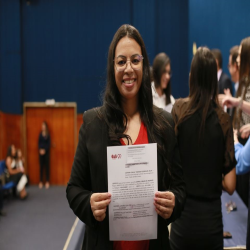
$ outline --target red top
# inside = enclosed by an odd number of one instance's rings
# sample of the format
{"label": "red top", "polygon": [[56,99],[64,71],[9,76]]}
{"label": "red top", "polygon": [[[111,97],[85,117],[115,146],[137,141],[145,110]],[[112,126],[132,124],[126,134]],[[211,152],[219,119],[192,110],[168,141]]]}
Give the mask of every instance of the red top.
{"label": "red top", "polygon": [[[140,241],[114,241],[113,244],[113,250],[139,250],[137,249],[144,250],[148,250],[149,248],[149,240],[144,240]],[[132,145],[141,144],[148,144],[148,139],[147,130],[143,122],[141,122],[141,125],[139,133],[137,138],[134,144]],[[120,140],[122,145],[126,145],[122,139]]]}

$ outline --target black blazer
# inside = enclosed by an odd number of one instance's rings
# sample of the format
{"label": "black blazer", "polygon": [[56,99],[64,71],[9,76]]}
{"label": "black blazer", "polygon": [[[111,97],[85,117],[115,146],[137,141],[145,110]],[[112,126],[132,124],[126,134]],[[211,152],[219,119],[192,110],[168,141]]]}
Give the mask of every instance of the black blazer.
{"label": "black blazer", "polygon": [[229,88],[232,95],[233,95],[233,86],[231,81],[229,77],[223,72],[222,73],[218,82],[219,93],[217,94],[224,94],[224,89],[228,89]]}
{"label": "black blazer", "polygon": [[[92,213],[90,203],[90,197],[92,193],[108,191],[107,174],[107,146],[111,146],[108,136],[108,128],[106,124],[97,114],[96,108],[85,112],[83,117],[84,121],[80,129],[79,136],[79,140],[72,168],[71,175],[66,191],[69,204],[71,208],[78,218],[86,224],[86,228],[84,238],[82,249],[87,249],[91,250],[96,249],[113,249],[113,242],[109,240],[109,228],[108,209],[106,212],[106,218],[101,222],[96,221]],[[166,175],[169,175],[167,165],[164,163],[163,158],[158,152],[158,191],[171,190],[175,195],[175,207],[173,213],[169,219],[165,220],[158,215],[158,238],[155,240],[150,240],[150,249],[170,249],[169,242],[168,224],[180,216],[183,209],[186,195],[185,192],[185,187],[177,142],[176,138],[173,132],[174,123],[170,114],[164,111],[162,111],[172,127],[169,131],[169,141],[168,160],[172,167],[171,177],[166,178]],[[104,106],[97,109],[104,113]],[[149,133],[148,134],[149,142],[152,142]],[[161,138],[155,136],[158,143]],[[167,178],[170,182],[166,183]],[[164,185],[168,187],[164,189]]]}

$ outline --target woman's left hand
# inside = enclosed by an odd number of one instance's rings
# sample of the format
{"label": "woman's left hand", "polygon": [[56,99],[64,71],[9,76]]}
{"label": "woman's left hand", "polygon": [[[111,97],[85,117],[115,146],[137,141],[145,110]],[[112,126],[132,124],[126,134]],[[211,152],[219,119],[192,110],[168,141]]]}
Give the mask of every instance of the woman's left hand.
{"label": "woman's left hand", "polygon": [[170,218],[171,214],[172,215],[174,207],[175,207],[175,196],[172,192],[168,191],[162,192],[159,191],[155,193],[154,203],[156,212],[163,218],[166,219]]}

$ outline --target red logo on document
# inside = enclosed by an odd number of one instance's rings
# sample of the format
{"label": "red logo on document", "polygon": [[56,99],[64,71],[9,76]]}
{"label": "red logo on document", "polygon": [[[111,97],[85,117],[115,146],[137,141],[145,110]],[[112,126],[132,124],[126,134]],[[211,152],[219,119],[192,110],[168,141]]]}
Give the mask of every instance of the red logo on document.
{"label": "red logo on document", "polygon": [[113,155],[112,153],[111,158],[114,159],[119,159],[123,156],[121,154],[117,154]]}

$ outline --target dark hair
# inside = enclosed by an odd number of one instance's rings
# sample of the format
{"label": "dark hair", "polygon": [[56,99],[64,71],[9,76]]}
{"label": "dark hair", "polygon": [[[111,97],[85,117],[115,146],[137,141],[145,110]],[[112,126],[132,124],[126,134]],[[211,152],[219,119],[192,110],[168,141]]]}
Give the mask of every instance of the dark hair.
{"label": "dark hair", "polygon": [[202,109],[202,116],[200,128],[200,139],[205,127],[205,123],[208,111],[212,101],[218,104],[217,94],[218,90],[217,69],[215,58],[209,49],[205,47],[200,47],[197,51],[193,58],[191,65],[190,77],[189,86],[190,89],[189,100],[186,112],[181,115],[175,127],[175,131],[178,132],[178,126],[196,112]]}
{"label": "dark hair", "polygon": [[[167,65],[171,63],[170,60],[170,58],[164,53],[159,53],[155,58],[153,62],[153,75],[155,87],[157,88],[161,86],[161,79],[162,75],[164,72]],[[170,97],[171,95],[171,78],[168,83],[167,88],[163,90],[166,96],[166,105],[167,105],[172,102],[171,101]]]}
{"label": "dark hair", "polygon": [[7,153],[6,158],[8,157],[12,157],[10,158],[14,159],[16,158],[16,155],[13,156],[12,153],[12,147],[15,145],[12,144],[10,145],[9,146],[7,150]]}
{"label": "dark hair", "polygon": [[154,67],[150,66],[150,81],[153,82],[154,81],[153,72],[153,68]]}
{"label": "dark hair", "polygon": [[21,149],[16,149],[16,156],[15,156],[17,160],[18,158],[18,152],[21,152],[22,155],[22,153]]}
{"label": "dark hair", "polygon": [[49,134],[49,131],[47,122],[45,121],[43,121],[42,124],[44,124],[46,128],[46,136],[50,135]]}
{"label": "dark hair", "polygon": [[211,51],[215,58],[218,62],[218,65],[220,69],[222,69],[222,65],[223,63],[221,51],[218,49],[212,49]]}
{"label": "dark hair", "polygon": [[236,60],[238,56],[239,46],[237,45],[235,46],[233,46],[230,50],[230,54],[232,57],[231,61],[232,65],[236,63],[237,64]]}
{"label": "dark hair", "polygon": [[[121,96],[116,84],[115,78],[114,65],[115,50],[118,43],[123,37],[128,37],[135,40],[140,45],[144,59],[143,62],[143,71],[142,82],[138,93],[139,97],[138,106],[141,119],[147,129],[148,135],[152,140],[152,142],[156,142],[154,135],[159,136],[163,140],[157,145],[160,153],[163,157],[165,163],[167,164],[169,173],[170,173],[170,166],[167,158],[169,153],[168,148],[168,144],[170,125],[164,115],[162,110],[156,107],[153,107],[152,92],[151,87],[149,62],[144,42],[138,30],[133,26],[125,24],[120,27],[115,34],[109,48],[107,67],[107,83],[104,98],[104,112],[97,111],[100,118],[105,120],[108,127],[109,138],[112,145],[121,145],[120,138],[126,138],[128,142],[132,140],[128,135],[124,134],[127,126],[127,117],[122,108],[120,100]],[[172,131],[171,135],[174,136],[174,132]]]}
{"label": "dark hair", "polygon": [[[247,37],[241,41],[241,51],[240,58],[239,79],[239,86],[236,95],[236,97],[241,97],[241,95],[244,100],[245,98],[247,90],[247,89],[250,83],[250,37]],[[234,122],[234,127],[238,128],[239,127],[239,123],[241,119],[242,115],[242,110],[239,110],[239,112],[235,112],[235,115],[233,120]]]}

